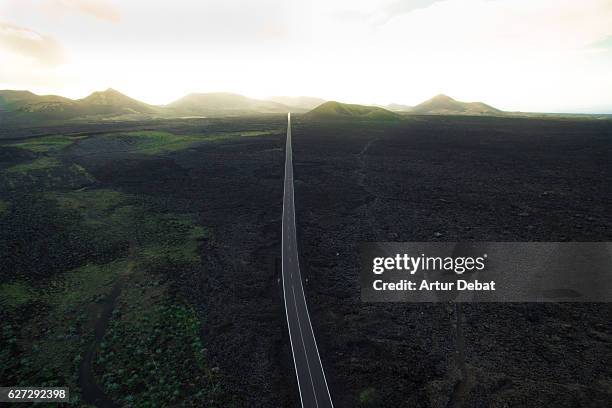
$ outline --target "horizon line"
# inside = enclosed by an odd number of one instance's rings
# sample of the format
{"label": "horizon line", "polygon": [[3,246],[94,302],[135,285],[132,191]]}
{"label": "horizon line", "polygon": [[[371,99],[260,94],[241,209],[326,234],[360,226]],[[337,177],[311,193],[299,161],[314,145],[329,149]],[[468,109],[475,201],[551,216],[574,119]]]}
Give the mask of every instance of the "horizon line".
{"label": "horizon line", "polygon": [[[0,92],[5,91],[29,92],[37,96],[57,96],[75,101],[87,98],[93,94],[99,92],[103,92],[114,91],[122,95],[148,105],[159,107],[164,107],[189,95],[196,94],[228,94],[235,95],[262,101],[270,101],[271,98],[279,97],[296,98],[314,98],[323,100],[325,102],[329,102],[333,101],[346,104],[354,104],[366,106],[376,106],[385,108],[391,105],[403,105],[411,108],[419,104],[414,105],[395,101],[384,104],[375,102],[367,103],[342,102],[338,99],[328,99],[317,96],[309,95],[271,95],[263,97],[256,97],[233,91],[222,91],[218,90],[212,91],[197,91],[189,92],[178,98],[165,103],[149,103],[128,95],[109,85],[106,89],[89,91],[85,96],[78,98],[74,98],[62,95],[58,93],[38,93],[29,89],[19,88],[20,89],[10,88],[0,89]],[[525,113],[551,115],[612,115],[612,108],[606,109],[608,111],[540,111],[518,110],[507,110],[496,108],[505,113]],[[419,103],[423,103],[437,96],[446,96],[458,102],[470,103],[477,102],[489,104],[481,100],[475,101],[461,101],[450,96],[444,93],[438,93],[433,96]]]}

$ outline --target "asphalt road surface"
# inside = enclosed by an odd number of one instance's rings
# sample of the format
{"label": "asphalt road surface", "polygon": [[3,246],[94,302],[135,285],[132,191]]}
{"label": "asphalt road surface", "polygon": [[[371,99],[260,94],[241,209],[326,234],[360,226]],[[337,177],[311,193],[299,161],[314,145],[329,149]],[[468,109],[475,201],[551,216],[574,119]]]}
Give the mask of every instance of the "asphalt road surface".
{"label": "asphalt road surface", "polygon": [[299,265],[295,221],[291,131],[291,117],[288,113],[283,209],[282,228],[282,270],[283,288],[287,321],[295,369],[302,407],[307,408],[324,408],[333,406],[311,323],[305,297]]}

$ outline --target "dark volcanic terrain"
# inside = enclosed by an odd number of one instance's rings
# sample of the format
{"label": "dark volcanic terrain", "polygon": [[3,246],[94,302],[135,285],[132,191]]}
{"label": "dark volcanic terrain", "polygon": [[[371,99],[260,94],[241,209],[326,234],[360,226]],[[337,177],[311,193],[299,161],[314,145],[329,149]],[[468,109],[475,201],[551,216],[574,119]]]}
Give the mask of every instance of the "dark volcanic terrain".
{"label": "dark volcanic terrain", "polygon": [[[281,226],[286,115],[217,119],[185,119],[0,127],[0,384],[69,386],[73,404],[107,406],[109,401],[126,406],[299,407],[280,282]],[[457,309],[447,304],[361,304],[358,282],[358,243],[365,241],[611,241],[612,122],[608,121],[477,117],[413,116],[386,121],[328,121],[295,116],[293,129],[296,212],[304,288],[335,407],[610,407],[612,399],[612,308],[607,304],[478,304],[461,306],[463,336],[457,336]],[[459,338],[465,343],[464,351],[457,354]]]}
{"label": "dark volcanic terrain", "polygon": [[612,185],[612,122],[589,120],[558,120],[423,116],[397,123],[378,124],[296,121],[293,129],[298,238],[301,243],[302,273],[308,280],[306,289],[321,353],[336,406],[431,407],[485,406],[502,407],[609,407],[612,403],[612,307],[608,304],[483,304],[463,305],[465,354],[468,382],[460,382],[461,357],[456,355],[455,309],[445,304],[361,304],[358,277],[358,242],[375,241],[610,241],[612,237]]}
{"label": "dark volcanic terrain", "polygon": [[133,122],[86,127],[74,126],[35,129],[32,138],[6,129],[0,149],[0,307],[0,384],[69,385],[74,404],[112,402],[125,406],[289,406],[299,401],[294,379],[279,280],[285,117],[216,120],[199,119],[150,122],[143,126]]}

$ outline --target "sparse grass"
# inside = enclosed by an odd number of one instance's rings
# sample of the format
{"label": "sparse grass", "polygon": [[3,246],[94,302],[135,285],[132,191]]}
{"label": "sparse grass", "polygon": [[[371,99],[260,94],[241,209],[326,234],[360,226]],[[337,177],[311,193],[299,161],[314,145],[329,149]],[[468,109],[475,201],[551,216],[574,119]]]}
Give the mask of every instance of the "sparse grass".
{"label": "sparse grass", "polygon": [[90,184],[95,180],[83,167],[74,163],[64,164],[56,157],[42,156],[32,161],[16,165],[8,168],[0,173],[0,188],[6,188],[9,190],[20,190],[33,191],[54,188],[77,188],[81,186]]}
{"label": "sparse grass", "polygon": [[81,215],[83,224],[92,230],[96,234],[96,239],[112,247],[120,247],[127,249],[129,242],[133,240],[135,235],[142,231],[142,226],[136,218],[145,218],[151,215],[142,208],[142,201],[135,196],[108,189],[96,189],[54,193],[49,193],[48,197],[57,200],[60,207],[68,210],[77,211]]}
{"label": "sparse grass", "polygon": [[172,133],[160,131],[138,131],[136,132],[130,132],[116,136],[109,136],[114,138],[121,137],[126,137],[130,138],[130,142],[135,151],[146,154],[155,155],[184,149],[188,148],[197,142],[202,140],[202,137],[189,135],[177,135]]}
{"label": "sparse grass", "polygon": [[[167,398],[177,398],[172,392],[178,389],[183,399],[181,381],[189,379],[174,375],[175,365],[191,365],[184,372],[199,372],[201,386],[209,379],[199,340],[199,320],[191,307],[168,295],[165,286],[160,281],[199,263],[198,246],[210,234],[206,228],[194,224],[190,214],[159,213],[152,211],[146,198],[108,189],[46,192],[46,202],[58,204],[54,218],[62,214],[79,214],[79,230],[87,237],[86,244],[98,253],[109,253],[115,260],[105,264],[88,264],[53,275],[33,286],[28,279],[7,282],[0,286],[0,299],[3,335],[0,339],[0,376],[16,382],[71,386],[75,398],[79,399],[78,372],[85,347],[93,337],[93,326],[98,318],[99,302],[107,298],[113,286],[121,279],[124,297],[130,298],[129,310],[138,310],[115,323],[121,333],[128,330],[131,336],[127,344],[118,344],[117,359],[108,358],[109,367],[101,363],[100,370],[115,375],[113,367],[132,364],[129,359],[132,345],[169,349],[173,352],[164,357],[166,384],[151,382],[145,392],[158,398],[172,388]],[[130,405],[129,393],[124,395],[114,394],[112,386],[106,390],[116,398]],[[165,324],[171,330],[162,338],[150,337]],[[129,388],[131,374],[114,377],[125,386]],[[18,310],[25,307],[32,310],[25,320],[18,318]],[[140,379],[146,376],[150,367],[142,365],[137,372]],[[138,401],[152,401],[145,395],[138,395]],[[60,239],[77,239],[70,234]],[[69,221],[78,221],[68,217],[62,225]],[[128,249],[131,245],[134,249],[130,256]],[[193,388],[194,396],[200,391]],[[136,279],[124,278],[134,275]],[[107,386],[106,378],[101,384]]]}
{"label": "sparse grass", "polygon": [[[154,403],[164,405],[184,399],[189,394],[189,401],[205,402],[204,396],[211,397],[204,390],[213,378],[206,365],[199,336],[200,320],[191,307],[168,296],[166,284],[161,282],[175,273],[181,273],[181,269],[199,264],[198,245],[210,234],[206,228],[194,224],[191,215],[150,212],[146,199],[112,190],[100,189],[51,194],[63,208],[79,211],[83,217],[83,222],[99,233],[99,237],[108,242],[130,242],[133,247],[131,273],[123,284],[119,303],[99,352],[96,367],[98,382],[114,400],[130,406],[149,406]],[[72,296],[89,297],[92,302],[97,299],[93,288],[111,284],[117,275],[103,275],[92,273],[90,278],[86,272],[98,266],[87,265],[74,274],[66,274],[64,286],[73,288],[65,295],[67,303],[74,304]],[[186,390],[185,384],[198,384]],[[124,271],[129,267],[123,260]]]}
{"label": "sparse grass", "polygon": [[[107,240],[130,241],[134,248],[131,268],[122,260],[123,269],[131,272],[124,280],[120,297],[109,327],[98,352],[95,367],[99,384],[112,399],[127,406],[171,405],[183,400],[189,406],[206,406],[217,388],[215,374],[208,369],[199,335],[200,321],[194,309],[168,294],[168,285],[163,282],[169,278],[162,273],[171,273],[199,263],[198,247],[201,240],[208,237],[209,231],[203,227],[195,225],[190,215],[153,213],[148,208],[145,198],[103,189],[70,192],[52,195],[65,209],[78,210],[83,216],[83,222],[99,231],[100,236]],[[88,265],[66,275],[64,286],[71,289],[65,296],[67,304],[75,304],[73,296],[97,300],[94,288],[102,286],[109,287],[117,275],[94,273],[101,267]]]}
{"label": "sparse grass", "polygon": [[104,296],[110,289],[120,272],[126,270],[128,266],[126,260],[119,259],[109,263],[101,265],[89,264],[68,272],[51,284],[57,288],[61,288],[62,296],[56,296],[58,291],[51,291],[45,302],[51,305],[56,306],[63,310],[70,309],[84,302],[89,302],[98,300]]}
{"label": "sparse grass", "polygon": [[[20,154],[20,160],[31,160],[3,170],[0,176],[0,189],[6,201],[0,201],[0,216],[4,232],[2,242],[19,243],[19,251],[12,245],[3,252],[28,261],[31,268],[13,267],[12,258],[4,257],[8,265],[0,289],[0,377],[11,383],[70,386],[75,405],[81,405],[78,377],[84,354],[94,339],[94,328],[103,306],[107,310],[109,295],[120,289],[116,311],[112,316],[107,331],[106,346],[98,349],[95,355],[105,357],[96,363],[98,384],[122,406],[217,406],[230,398],[221,389],[223,375],[209,365],[201,332],[202,321],[195,307],[184,298],[185,282],[201,273],[200,253],[203,241],[212,239],[212,231],[195,223],[195,214],[171,212],[170,208],[193,208],[195,212],[199,207],[167,204],[154,195],[131,194],[110,189],[97,189],[82,179],[94,180],[83,167],[71,162],[66,148],[75,141],[62,135],[16,142],[11,150]],[[227,128],[216,128],[206,135],[181,135],[164,132],[129,132],[121,134],[93,136],[81,144],[100,137],[102,148],[113,149],[118,148],[155,155],[186,149],[198,143],[244,137],[254,137],[275,134],[278,130],[242,130],[244,125]],[[107,137],[120,137],[121,143],[110,143]],[[138,348],[146,350],[146,354],[137,354]]]}
{"label": "sparse grass", "polygon": [[166,299],[156,300],[154,305],[149,305],[142,301],[143,292],[155,291],[156,283],[146,282],[123,292],[121,303],[109,328],[101,344],[96,363],[98,369],[99,381],[107,393],[122,405],[135,407],[168,406],[182,403],[182,406],[210,406],[209,402],[218,388],[215,373],[211,371],[206,362],[204,345],[200,337],[200,321],[194,309],[190,306],[176,303],[172,304]]}
{"label": "sparse grass", "polygon": [[59,160],[55,158],[51,157],[41,157],[27,163],[23,163],[7,168],[4,172],[11,173],[19,173],[21,174],[28,173],[39,170],[48,170],[59,167],[61,164]]}
{"label": "sparse grass", "polygon": [[44,153],[63,149],[82,137],[70,137],[62,135],[54,135],[52,136],[47,136],[31,139],[21,142],[9,145],[10,146],[17,147],[37,153]]}
{"label": "sparse grass", "polygon": [[[156,272],[198,263],[198,242],[209,234],[205,228],[194,225],[189,216],[173,214],[159,214],[148,212],[133,196],[110,190],[93,190],[52,194],[65,210],[78,211],[82,214],[84,223],[98,232],[101,240],[134,240],[137,246],[134,260],[139,278],[138,285],[132,279],[124,287],[125,296],[130,299],[129,313],[113,324],[120,336],[114,339],[121,342],[113,347],[117,355],[112,353],[99,362],[101,370],[112,377],[105,377],[101,383],[113,397],[130,405],[143,406],[154,400],[174,401],[179,396],[186,397],[181,384],[191,380],[194,373],[200,387],[212,378],[206,368],[199,335],[199,319],[188,305],[178,305],[166,293]],[[102,265],[88,264],[59,275],[35,288],[24,281],[6,283],[0,286],[0,303],[7,312],[36,303],[38,311],[31,318],[17,325],[8,323],[2,326],[10,343],[0,355],[0,364],[11,370],[10,378],[32,381],[45,385],[69,385],[78,397],[78,372],[84,348],[91,338],[93,324],[97,318],[95,304],[106,297],[121,274],[131,269],[127,258],[119,258],[111,263]],[[151,363],[141,365],[138,358],[147,359],[151,354],[133,357],[134,347],[144,347],[156,357],[155,364],[163,364],[162,375],[149,376]],[[135,376],[139,380],[149,384],[141,395],[131,388]],[[113,380],[130,392],[116,394]],[[194,400],[203,396],[199,387],[190,391]],[[13,364],[9,362],[12,355],[23,356]],[[156,337],[162,328],[169,330],[162,337]],[[130,395],[138,395],[137,402],[130,400]],[[161,356],[156,352],[163,347],[165,355]],[[182,378],[177,372],[185,373],[188,377]],[[129,333],[129,340],[123,337]]]}
{"label": "sparse grass", "polygon": [[194,225],[192,217],[187,214],[159,214],[146,210],[146,199],[110,190],[101,189],[97,190],[87,190],[53,194],[62,207],[77,210],[82,214],[84,224],[96,230],[99,237],[109,243],[126,244],[131,241],[137,248],[136,255],[141,261],[150,265],[159,264],[163,262],[190,263],[198,262],[197,248],[202,240],[209,237],[209,230],[201,226]]}
{"label": "sparse grass", "polygon": [[240,136],[244,137],[263,136],[280,133],[284,132],[284,129],[272,129],[270,130],[265,130],[261,131],[259,130],[253,131],[249,131],[237,132]]}
{"label": "sparse grass", "polygon": [[51,193],[49,196],[57,200],[61,207],[87,212],[86,216],[92,213],[98,212],[100,216],[110,211],[115,208],[125,204],[128,199],[132,198],[131,202],[134,200],[132,197],[118,191],[103,189],[98,189],[94,190],[89,190],[73,191],[65,193]]}
{"label": "sparse grass", "polygon": [[0,306],[4,307],[15,308],[26,304],[35,298],[30,287],[26,282],[20,281],[14,281],[16,282],[6,283],[0,285]]}
{"label": "sparse grass", "polygon": [[372,387],[370,387],[361,391],[359,395],[359,400],[360,406],[365,407],[377,407],[381,406],[381,400],[379,395],[376,389]]}
{"label": "sparse grass", "polygon": [[161,131],[137,131],[118,134],[110,134],[103,137],[110,139],[124,141],[126,151],[135,152],[150,155],[155,155],[173,152],[189,148],[200,142],[218,141],[238,137],[250,137],[263,136],[277,133],[282,130],[277,129],[263,130],[244,131],[213,133],[194,135],[184,135]]}
{"label": "sparse grass", "polygon": [[[82,357],[82,350],[91,337],[93,324],[97,317],[96,309],[91,307],[92,303],[106,296],[109,292],[116,277],[128,265],[124,260],[102,265],[87,265],[68,272],[62,276],[58,276],[45,284],[34,287],[25,281],[18,281],[0,285],[0,303],[4,309],[4,317],[11,315],[17,318],[3,320],[0,341],[0,377],[16,383],[30,384],[35,383],[44,386],[70,386],[73,401],[78,400],[78,370]],[[21,307],[28,307],[31,312],[22,319],[15,315]]]}
{"label": "sparse grass", "polygon": [[199,264],[197,249],[200,241],[208,236],[208,229],[193,224],[190,215],[160,214],[147,211],[145,199],[111,190],[92,190],[66,193],[56,196],[62,206],[81,211],[88,225],[99,226],[100,234],[114,240],[130,240],[134,246],[133,258],[134,266],[123,286],[119,302],[98,353],[95,366],[98,382],[112,399],[127,406],[171,405],[180,401],[188,401],[188,406],[205,405],[216,388],[214,376],[207,367],[199,334],[200,321],[192,307],[169,296],[163,272]]}

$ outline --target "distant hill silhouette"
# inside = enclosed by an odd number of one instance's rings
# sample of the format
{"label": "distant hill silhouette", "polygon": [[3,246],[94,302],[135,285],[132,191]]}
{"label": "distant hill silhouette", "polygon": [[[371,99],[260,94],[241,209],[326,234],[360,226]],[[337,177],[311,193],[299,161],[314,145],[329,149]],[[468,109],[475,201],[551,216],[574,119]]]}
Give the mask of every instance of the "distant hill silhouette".
{"label": "distant hill silhouette", "polygon": [[17,110],[29,105],[34,105],[44,103],[69,103],[73,101],[68,98],[54,95],[38,95],[26,90],[0,90],[0,110],[7,111],[12,111]]}
{"label": "distant hill silhouette", "polygon": [[351,119],[390,120],[400,119],[399,115],[383,108],[375,106],[369,106],[353,104],[347,104],[334,101],[329,101],[318,106],[305,115],[307,118],[324,119]]}
{"label": "distant hill silhouette", "polygon": [[129,97],[111,88],[104,91],[94,92],[85,98],[77,100],[76,102],[84,113],[93,115],[102,114],[126,114],[133,113],[150,114],[158,112],[159,108],[152,106]]}
{"label": "distant hill silhouette", "polygon": [[85,98],[76,100],[54,95],[37,95],[29,91],[0,90],[0,113],[12,119],[31,120],[65,120],[80,117],[89,117],[154,114],[160,109],[128,97],[115,90],[109,88],[105,91],[95,92]]}
{"label": "distant hill silhouette", "polygon": [[218,116],[238,115],[268,113],[287,113],[290,109],[285,105],[271,101],[265,101],[251,98],[238,94],[221,92],[219,93],[192,93],[166,106],[175,112],[185,116],[189,115]]}
{"label": "distant hill silhouette", "polygon": [[[109,87],[106,91],[97,91],[84,98],[76,100],[54,95],[37,95],[29,91],[0,90],[0,119],[19,122],[28,121],[55,121],[75,119],[97,119],[101,118],[140,119],[154,117],[214,116],[229,116],[289,112],[291,108],[276,102],[253,99],[241,95],[229,93],[192,93],[166,106],[158,106],[150,105],[127,96]],[[295,108],[294,111],[304,112],[306,109]]]}
{"label": "distant hill silhouette", "polygon": [[53,117],[57,116],[61,118],[71,117],[77,109],[77,103],[69,98],[53,95],[37,95],[29,91],[13,90],[0,90],[0,113],[27,116],[48,116]]}
{"label": "distant hill silhouette", "polygon": [[109,87],[106,91],[97,91],[84,98],[75,100],[55,95],[38,95],[26,90],[0,90],[0,121],[5,124],[12,123],[20,124],[51,121],[112,119],[116,120],[202,116],[211,117],[269,114],[284,114],[288,112],[300,113],[307,112],[306,117],[315,118],[354,118],[384,120],[397,119],[406,114],[475,115],[502,115],[504,112],[481,102],[461,102],[444,95],[438,95],[414,107],[398,104],[392,104],[385,106],[370,106],[342,103],[334,101],[326,102],[322,99],[313,97],[296,97],[278,96],[263,100],[256,99],[233,93],[191,93],[167,105],[161,106],[150,105],[127,96]]}
{"label": "distant hill silhouette", "polygon": [[412,108],[410,112],[418,114],[454,114],[477,115],[498,115],[503,113],[502,111],[481,102],[460,102],[448,96],[440,94]]}

